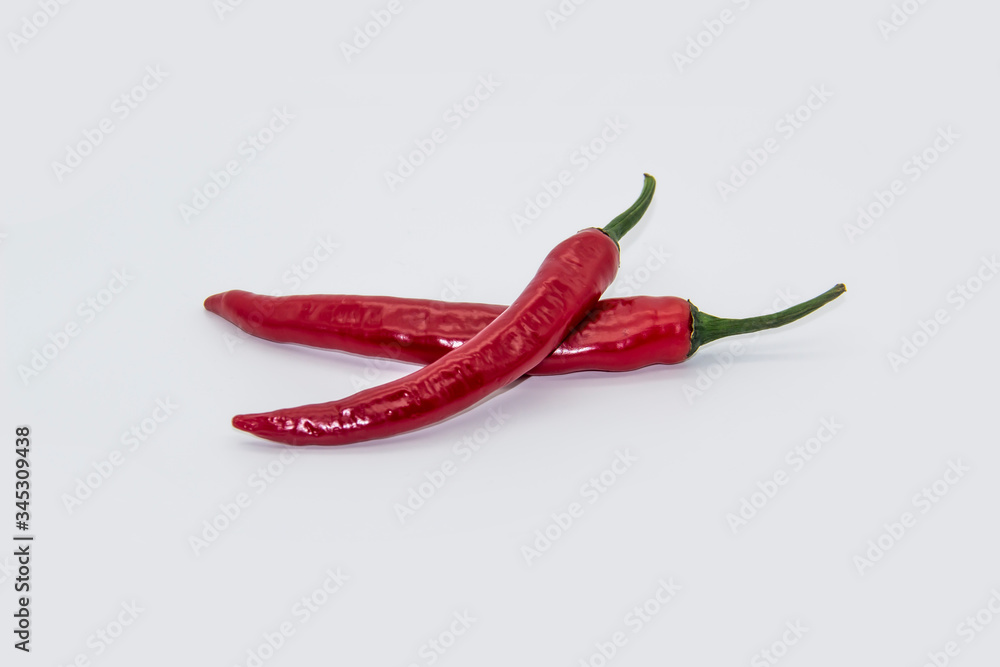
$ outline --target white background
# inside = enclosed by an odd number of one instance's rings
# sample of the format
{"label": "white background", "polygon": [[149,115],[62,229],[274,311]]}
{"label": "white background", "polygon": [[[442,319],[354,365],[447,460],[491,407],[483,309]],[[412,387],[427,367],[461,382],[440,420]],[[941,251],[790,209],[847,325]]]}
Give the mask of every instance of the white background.
{"label": "white background", "polygon": [[[294,628],[264,665],[430,665],[430,644],[464,611],[475,620],[434,665],[603,665],[599,647],[620,631],[626,640],[607,664],[761,665],[790,622],[809,629],[780,659],[781,665],[922,664],[954,640],[952,665],[994,665],[1000,648],[1000,617],[971,635],[958,627],[1000,591],[996,425],[998,281],[975,282],[1000,247],[995,215],[1000,6],[986,1],[906,3],[916,14],[888,33],[892,2],[588,2],[556,23],[557,2],[410,2],[349,62],[342,49],[385,3],[247,2],[222,14],[209,0],[179,3],[73,2],[44,22],[37,2],[16,0],[3,9],[2,296],[4,331],[2,535],[13,534],[14,426],[32,428],[33,653],[12,649],[13,559],[2,549],[3,664],[146,664],[253,665],[265,634]],[[201,307],[205,296],[221,291],[385,294],[509,304],[553,245],[584,226],[601,226],[635,200],[645,171],[659,180],[655,204],[623,243],[622,270],[607,296],[624,295],[629,277],[646,293],[683,296],[715,316],[743,317],[764,312],[784,292],[801,301],[845,281],[848,294],[805,321],[749,340],[734,362],[718,342],[682,365],[617,375],[593,373],[529,379],[442,425],[386,441],[338,449],[308,448],[283,465],[281,449],[230,428],[231,415],[346,397],[360,380],[389,381],[413,367],[249,339]],[[459,470],[405,523],[394,508],[450,458]],[[395,190],[384,176],[439,126],[448,138]],[[530,564],[522,549],[575,501],[584,513]],[[790,479],[736,532],[727,517],[779,470]],[[186,221],[181,211],[230,159],[242,170],[200,213]],[[773,136],[779,149],[725,200],[717,185]],[[906,191],[860,236],[844,231],[896,178]],[[563,169],[573,182],[526,227],[511,221]],[[452,446],[480,429],[496,406],[510,418],[468,462]],[[267,125],[276,107],[295,117],[252,162],[239,145]],[[350,579],[304,622],[294,606],[339,568]],[[637,460],[592,504],[580,492],[622,452]],[[824,418],[843,426],[800,471],[785,456],[817,434]],[[115,127],[69,174],[54,167],[105,118]],[[662,579],[681,588],[639,631],[626,615],[656,593]],[[252,501],[206,548],[191,543],[241,492]],[[179,406],[132,452],[121,437],[153,415],[158,398]],[[443,114],[475,92],[480,76],[500,84],[457,128]],[[905,511],[916,520],[870,567],[857,561]],[[147,66],[168,73],[124,119],[113,104],[143,82]],[[905,169],[948,127],[957,138],[915,181]],[[905,364],[889,362],[939,309],[947,319]],[[944,475],[951,461],[969,469],[931,506],[912,499]],[[611,119],[626,126],[584,170],[579,153]],[[79,305],[102,295],[115,271],[128,273],[128,285],[90,320]],[[35,375],[22,372],[70,322],[80,329]],[[132,602],[143,610],[109,647],[95,638]],[[789,137],[777,125],[795,111],[809,118]],[[814,86],[832,94],[818,109],[801,110]],[[705,48],[681,68],[675,57],[700,38]],[[338,245],[327,261],[309,262],[321,241]],[[106,480],[93,475],[117,450],[121,458]],[[100,482],[81,502],[68,502],[89,477]],[[282,473],[264,486],[252,476],[269,465]],[[955,288],[968,282],[976,296],[958,300]],[[294,266],[316,269],[296,285]]]}

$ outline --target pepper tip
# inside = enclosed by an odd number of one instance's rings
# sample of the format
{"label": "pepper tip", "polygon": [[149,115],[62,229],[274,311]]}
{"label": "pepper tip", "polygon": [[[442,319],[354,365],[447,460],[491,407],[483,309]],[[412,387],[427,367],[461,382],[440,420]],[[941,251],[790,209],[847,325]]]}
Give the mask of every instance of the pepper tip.
{"label": "pepper tip", "polygon": [[258,425],[258,421],[250,415],[237,415],[232,418],[232,426],[238,429],[252,434],[256,429]]}
{"label": "pepper tip", "polygon": [[207,297],[204,302],[204,308],[212,313],[219,314],[221,309],[223,300],[225,293],[220,293]]}

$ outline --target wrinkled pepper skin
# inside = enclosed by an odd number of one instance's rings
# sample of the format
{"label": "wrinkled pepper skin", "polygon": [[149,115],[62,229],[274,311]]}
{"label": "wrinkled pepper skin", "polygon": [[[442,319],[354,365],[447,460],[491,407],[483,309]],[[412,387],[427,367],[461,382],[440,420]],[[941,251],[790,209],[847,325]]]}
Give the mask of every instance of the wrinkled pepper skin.
{"label": "wrinkled pepper skin", "polygon": [[544,260],[536,275],[513,303],[466,342],[408,376],[365,390],[342,400],[256,414],[234,416],[232,426],[269,440],[292,445],[343,445],[400,434],[438,422],[469,407],[523,375],[547,357],[598,302],[602,292],[613,282],[619,263],[619,249],[616,241],[596,227],[581,231],[555,247]]}
{"label": "wrinkled pepper skin", "polygon": [[[275,342],[290,343],[426,365],[465,343],[504,312],[505,306],[389,297],[344,295],[264,296],[234,289],[208,298],[204,307],[252,335]],[[674,364],[684,361],[691,351],[691,311],[689,301],[676,297],[643,296],[601,300],[549,356],[529,371],[529,375],[553,375],[584,371],[628,371],[654,364]]]}

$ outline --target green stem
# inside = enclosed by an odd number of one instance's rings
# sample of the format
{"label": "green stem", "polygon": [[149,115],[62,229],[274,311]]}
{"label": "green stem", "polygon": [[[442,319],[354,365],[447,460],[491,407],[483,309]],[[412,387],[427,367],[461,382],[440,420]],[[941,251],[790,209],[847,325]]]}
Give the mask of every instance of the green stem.
{"label": "green stem", "polygon": [[687,356],[693,355],[701,345],[726,337],[780,327],[797,320],[811,313],[840,296],[847,290],[844,284],[838,284],[826,292],[812,299],[776,313],[741,319],[719,318],[702,312],[695,306],[689,302],[692,318],[691,348]]}
{"label": "green stem", "polygon": [[631,207],[615,218],[602,229],[617,245],[622,237],[637,224],[649,206],[655,189],[655,180],[650,174],[644,174],[644,183],[640,196]]}

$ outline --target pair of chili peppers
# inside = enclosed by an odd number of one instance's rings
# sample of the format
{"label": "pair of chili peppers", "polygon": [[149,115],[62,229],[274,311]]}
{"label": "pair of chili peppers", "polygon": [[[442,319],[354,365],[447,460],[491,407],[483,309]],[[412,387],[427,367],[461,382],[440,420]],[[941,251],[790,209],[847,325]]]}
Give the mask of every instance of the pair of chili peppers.
{"label": "pair of chili peppers", "polygon": [[585,370],[626,371],[649,365],[678,363],[693,355],[700,345],[728,336],[783,326],[814,311],[846,291],[842,283],[813,299],[774,314],[744,319],[718,318],[701,312],[691,302],[675,297],[638,297],[598,301],[614,278],[619,262],[618,240],[643,216],[655,188],[655,180],[646,174],[640,199],[603,229],[584,229],[552,250],[528,286],[510,307],[387,297],[336,295],[269,297],[236,290],[208,297],[204,306],[251,334],[271,341],[300,344],[427,365],[413,374],[337,401],[232,418],[235,427],[270,440],[295,445],[339,445],[395,435],[438,422],[474,404],[523,375],[553,375]]}

